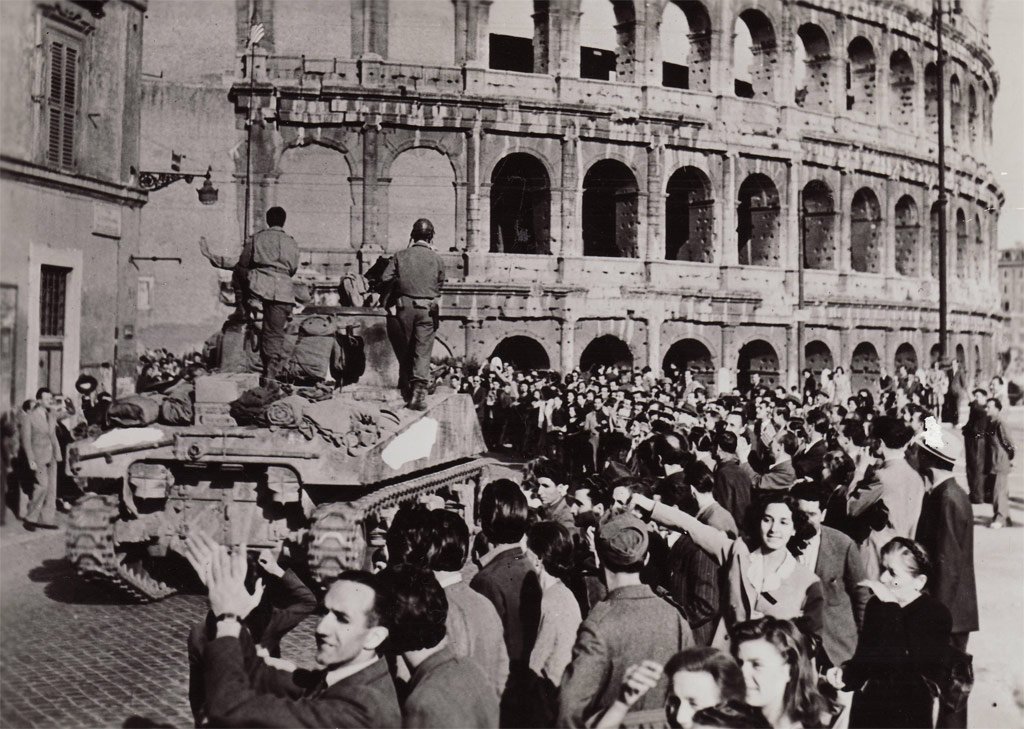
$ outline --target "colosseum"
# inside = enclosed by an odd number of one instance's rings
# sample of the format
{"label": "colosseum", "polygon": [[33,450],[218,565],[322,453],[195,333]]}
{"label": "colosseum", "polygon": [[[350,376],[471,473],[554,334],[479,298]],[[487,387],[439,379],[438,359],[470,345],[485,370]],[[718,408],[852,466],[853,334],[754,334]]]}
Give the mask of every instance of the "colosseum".
{"label": "colosseum", "polygon": [[[144,33],[143,160],[162,165],[170,148],[196,166],[212,164],[222,203],[198,210],[193,191],[153,193],[143,215],[143,254],[184,256],[182,266],[140,265],[158,285],[138,314],[142,342],[196,336],[188,327],[215,324],[217,276],[193,249],[200,234],[226,247],[245,229],[244,181],[251,175],[253,225],[268,205],[283,205],[303,253],[305,274],[322,282],[322,300],[345,272],[364,270],[380,256],[406,245],[413,219],[431,217],[449,270],[437,353],[482,360],[495,353],[524,367],[567,369],[620,361],[659,369],[673,361],[721,384],[759,371],[766,380],[795,382],[800,368],[848,367],[856,387],[901,364],[927,366],[938,354],[937,90],[945,86],[950,347],[970,373],[989,374],[999,316],[995,281],[996,224],[1003,197],[986,162],[991,147],[992,105],[1000,83],[987,49],[987,0],[972,0],[945,18],[945,77],[939,78],[930,0],[245,0],[197,4],[151,0]],[[267,35],[249,53],[245,41],[253,19],[262,23]]]}

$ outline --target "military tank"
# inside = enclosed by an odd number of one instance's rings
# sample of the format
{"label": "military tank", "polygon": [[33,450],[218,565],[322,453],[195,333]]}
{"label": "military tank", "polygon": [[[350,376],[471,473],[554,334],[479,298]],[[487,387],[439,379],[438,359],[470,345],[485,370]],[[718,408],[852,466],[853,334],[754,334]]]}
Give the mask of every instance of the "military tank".
{"label": "military tank", "polygon": [[305,555],[311,575],[323,584],[345,569],[366,567],[397,506],[435,494],[460,504],[470,525],[485,463],[481,456],[485,449],[472,398],[442,389],[428,396],[425,412],[407,410],[395,386],[396,368],[387,340],[383,312],[332,307],[306,311],[331,321],[335,331],[358,332],[364,343],[366,374],[306,408],[300,427],[239,426],[226,417],[226,400],[259,380],[255,373],[223,372],[196,379],[195,424],[119,428],[69,446],[66,469],[87,491],[71,511],[65,555],[83,576],[115,585],[136,600],[151,601],[171,595],[180,588],[182,542],[192,529],[201,529],[228,545],[247,545],[250,550],[287,546],[292,554]]}

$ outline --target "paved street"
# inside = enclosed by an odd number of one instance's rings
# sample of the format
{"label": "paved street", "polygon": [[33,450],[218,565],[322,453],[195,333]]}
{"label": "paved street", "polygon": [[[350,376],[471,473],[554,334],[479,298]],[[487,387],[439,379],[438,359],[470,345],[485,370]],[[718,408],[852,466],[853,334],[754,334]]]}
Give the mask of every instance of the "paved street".
{"label": "paved street", "polygon": [[[79,581],[64,562],[62,533],[28,533],[16,522],[0,529],[0,615],[0,725],[7,727],[77,727],[170,725],[184,727],[192,724],[187,701],[187,664],[185,637],[190,625],[201,618],[204,602],[198,595],[176,596],[152,605],[124,605],[105,591]],[[1018,526],[996,532],[979,526],[975,535],[982,631],[972,636],[969,649],[975,656],[977,683],[971,702],[972,727],[1019,727],[1024,725],[1024,645],[1020,630],[1024,616],[1024,528]],[[282,654],[300,662],[310,662],[312,618],[285,640]],[[1017,477],[1012,485],[1015,524],[1024,524],[1024,479]],[[1015,440],[1024,448],[1024,409],[1013,412]],[[990,514],[990,506],[978,507],[979,522]]]}

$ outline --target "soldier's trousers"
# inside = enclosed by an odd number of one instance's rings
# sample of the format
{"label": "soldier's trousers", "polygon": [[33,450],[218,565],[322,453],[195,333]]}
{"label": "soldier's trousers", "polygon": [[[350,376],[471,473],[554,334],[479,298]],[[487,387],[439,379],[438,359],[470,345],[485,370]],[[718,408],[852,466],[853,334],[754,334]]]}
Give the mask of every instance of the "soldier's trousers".
{"label": "soldier's trousers", "polygon": [[264,377],[268,380],[277,380],[286,364],[285,331],[293,304],[286,302],[263,300],[263,316],[261,338],[261,357],[264,369]]}
{"label": "soldier's trousers", "polygon": [[393,315],[389,315],[387,325],[389,337],[399,364],[399,387],[407,396],[416,385],[426,386],[429,382],[430,359],[435,337],[435,322],[429,304],[403,302]]}

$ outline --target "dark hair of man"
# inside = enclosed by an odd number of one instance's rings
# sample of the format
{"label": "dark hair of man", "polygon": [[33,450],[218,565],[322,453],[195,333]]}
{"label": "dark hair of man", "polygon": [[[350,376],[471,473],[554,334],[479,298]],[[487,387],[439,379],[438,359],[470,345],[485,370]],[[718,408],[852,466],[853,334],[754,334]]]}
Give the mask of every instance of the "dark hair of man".
{"label": "dark hair of man", "polygon": [[393,604],[393,613],[388,635],[387,648],[390,653],[402,653],[435,647],[445,638],[448,609],[448,601],[443,589],[430,571],[410,565],[397,565],[378,574],[379,582],[388,586]]}
{"label": "dark hair of man", "polygon": [[722,702],[743,700],[746,692],[745,682],[741,670],[735,660],[727,653],[719,649],[707,646],[685,648],[671,657],[664,667],[664,674],[671,684],[674,675],[681,672],[708,673],[719,688]]}
{"label": "dark hair of man", "polygon": [[275,206],[267,210],[266,215],[267,224],[271,227],[283,227],[286,221],[287,216],[285,211],[282,207]]}
{"label": "dark hair of man", "polygon": [[391,592],[387,585],[382,583],[379,576],[364,570],[346,570],[341,573],[332,581],[331,586],[339,582],[349,582],[363,585],[368,587],[374,591],[374,601],[365,616],[365,624],[367,628],[375,627],[381,625],[390,629],[394,610],[394,605]]}
{"label": "dark hair of man", "polygon": [[736,434],[730,431],[724,431],[718,435],[717,442],[718,449],[726,453],[735,455],[738,443],[738,438]]}
{"label": "dark hair of man", "polygon": [[489,483],[485,486],[481,495],[479,508],[481,529],[492,546],[518,543],[524,535],[528,524],[528,507],[526,499],[520,488],[515,482],[508,479],[499,479]]}
{"label": "dark hair of man", "polygon": [[428,557],[431,547],[430,540],[432,529],[429,510],[417,505],[402,505],[395,514],[385,537],[390,565],[411,564],[423,568],[428,567]]}
{"label": "dark hair of man", "polygon": [[811,480],[803,480],[795,483],[788,493],[797,501],[810,501],[817,502],[822,509],[827,502],[830,495],[817,483]]}
{"label": "dark hair of man", "polygon": [[991,403],[995,405],[997,411],[1001,411],[1003,409],[1002,402],[997,398],[988,398],[985,404]]}
{"label": "dark hair of man", "polygon": [[694,713],[692,718],[694,726],[707,727],[726,727],[730,729],[771,729],[771,725],[760,710],[750,706],[742,701],[729,701],[701,709]]}
{"label": "dark hair of man", "polygon": [[853,460],[842,450],[837,449],[828,451],[823,458],[823,464],[828,468],[830,473],[829,482],[834,486],[842,485],[847,487],[851,484],[856,471],[856,466]]}
{"label": "dark hair of man", "polygon": [[52,392],[49,388],[45,387],[39,387],[36,392],[35,399],[37,400],[41,399],[44,394],[52,394]]}
{"label": "dark hair of man", "polygon": [[843,421],[841,428],[844,436],[851,440],[854,446],[860,448],[869,445],[869,440],[865,432],[863,423],[859,420],[853,419]]}
{"label": "dark hair of man", "polygon": [[791,457],[795,454],[799,446],[799,441],[796,435],[787,430],[781,432],[777,437],[781,445],[784,452]]}
{"label": "dark hair of man", "polygon": [[705,494],[709,493],[713,490],[714,484],[714,478],[709,468],[703,462],[695,461],[684,468],[684,476],[686,483],[696,491]]}
{"label": "dark hair of man", "polygon": [[657,434],[650,439],[651,455],[656,462],[659,458],[662,464],[683,465],[689,460],[689,444],[684,436],[676,432]]}
{"label": "dark hair of man", "polygon": [[456,513],[443,509],[436,509],[429,512],[428,522],[431,528],[427,537],[430,543],[428,554],[428,567],[433,571],[456,572],[462,569],[468,557],[469,541],[469,530],[464,519]]}
{"label": "dark hair of man", "polygon": [[846,407],[842,405],[835,405],[834,408],[837,415],[841,421],[847,417],[848,411]]}
{"label": "dark hair of man", "polygon": [[821,409],[816,409],[808,412],[806,419],[806,424],[810,430],[812,430],[820,435],[825,435],[829,429],[829,422],[825,413]]}
{"label": "dark hair of man", "polygon": [[551,521],[540,521],[530,526],[526,536],[528,548],[539,558],[548,574],[559,579],[564,580],[572,573],[574,552],[572,538],[567,529],[559,523]]}
{"label": "dark hair of man", "polygon": [[880,439],[887,449],[899,449],[905,447],[910,441],[913,436],[913,432],[903,420],[892,416],[885,416],[875,420],[873,434]]}
{"label": "dark hair of man", "polygon": [[974,395],[981,394],[987,398],[988,396],[988,392],[986,389],[982,388],[979,387],[974,389],[971,394]]}
{"label": "dark hair of man", "polygon": [[695,451],[707,452],[711,452],[713,448],[713,441],[707,429],[701,426],[697,426],[690,429],[689,436],[690,443]]}

